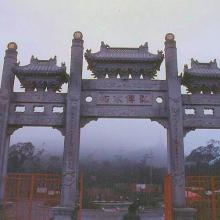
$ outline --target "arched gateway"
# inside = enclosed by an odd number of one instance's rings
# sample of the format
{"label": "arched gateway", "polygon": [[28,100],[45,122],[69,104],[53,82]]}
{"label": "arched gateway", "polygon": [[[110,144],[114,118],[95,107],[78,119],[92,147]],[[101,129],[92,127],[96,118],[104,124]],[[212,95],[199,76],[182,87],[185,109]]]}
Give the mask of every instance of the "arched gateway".
{"label": "arched gateway", "polygon": [[[93,73],[96,79],[82,79],[83,51],[83,37],[81,32],[75,32],[72,41],[70,75],[66,74],[65,63],[59,67],[56,63],[56,57],[48,60],[42,60],[32,57],[30,64],[21,67],[17,62],[17,44],[9,43],[5,56],[0,93],[0,199],[2,203],[4,187],[3,178],[6,174],[7,166],[7,154],[10,136],[14,130],[23,126],[49,126],[59,129],[65,137],[61,199],[60,206],[53,209],[55,220],[65,219],[70,220],[76,202],[79,159],[80,133],[80,128],[90,121],[100,118],[148,118],[159,122],[167,129],[168,143],[168,173],[172,175],[173,206],[176,218],[180,220],[193,218],[193,209],[186,209],[185,192],[184,153],[183,139],[185,132],[198,128],[220,128],[220,85],[219,81],[220,71],[215,61],[208,63],[202,63],[192,60],[191,68],[185,67],[183,77],[178,76],[176,43],[173,34],[167,34],[165,40],[165,54],[166,80],[153,80],[157,73],[164,58],[163,52],[153,54],[149,52],[147,43],[137,48],[112,48],[102,42],[100,51],[92,54],[90,49],[86,51],[85,56],[88,63],[88,67]],[[26,92],[13,92],[15,74]],[[68,93],[56,93],[60,88],[68,80]],[[181,95],[181,83],[186,86],[191,94]]]}

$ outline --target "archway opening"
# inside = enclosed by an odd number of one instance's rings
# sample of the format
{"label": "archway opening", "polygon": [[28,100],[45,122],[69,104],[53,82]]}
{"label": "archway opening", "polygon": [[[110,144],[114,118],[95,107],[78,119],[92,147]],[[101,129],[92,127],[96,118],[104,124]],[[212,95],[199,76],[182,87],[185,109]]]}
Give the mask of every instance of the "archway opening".
{"label": "archway opening", "polygon": [[48,127],[25,127],[17,129],[11,136],[9,148],[8,165],[8,172],[17,172],[40,173],[61,173],[62,169],[62,162],[64,142],[64,138],[59,130]]}
{"label": "archway opening", "polygon": [[84,209],[102,205],[104,209],[109,208],[107,202],[114,201],[111,208],[122,208],[130,203],[134,202],[138,199],[142,205],[143,209],[151,207],[161,207],[163,196],[163,178],[166,172],[167,160],[167,144],[166,129],[156,122],[152,122],[146,119],[98,119],[98,122],[92,121],[81,130],[80,164],[84,177]]}
{"label": "archway opening", "polygon": [[219,129],[197,129],[194,131],[192,131],[188,133],[184,139],[185,153],[185,155],[186,175],[191,176],[212,176],[219,175],[220,161],[220,146]]}

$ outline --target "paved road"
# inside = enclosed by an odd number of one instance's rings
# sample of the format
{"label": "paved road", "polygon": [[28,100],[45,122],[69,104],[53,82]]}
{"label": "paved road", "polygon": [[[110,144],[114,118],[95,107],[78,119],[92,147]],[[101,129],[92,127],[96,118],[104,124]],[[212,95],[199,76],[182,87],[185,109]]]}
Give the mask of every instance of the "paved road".
{"label": "paved road", "polygon": [[[122,220],[122,216],[126,213],[124,212],[108,212],[100,210],[83,210],[82,217],[82,219],[80,220]],[[163,214],[162,210],[153,210],[148,212],[140,214],[141,218],[141,220],[163,220]]]}

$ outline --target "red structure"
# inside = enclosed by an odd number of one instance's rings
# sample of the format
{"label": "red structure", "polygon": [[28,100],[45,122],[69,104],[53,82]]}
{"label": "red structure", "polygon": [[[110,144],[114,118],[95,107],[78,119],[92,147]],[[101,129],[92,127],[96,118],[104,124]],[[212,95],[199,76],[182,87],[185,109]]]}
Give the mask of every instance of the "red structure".
{"label": "red structure", "polygon": [[164,208],[165,216],[165,220],[172,220],[173,218],[172,201],[172,179],[170,175],[166,175],[168,176],[165,176],[164,183]]}
{"label": "red structure", "polygon": [[51,212],[50,208],[59,205],[60,195],[61,178],[60,175],[52,174],[9,174],[5,179],[5,188],[4,199],[5,215],[7,220],[48,220],[51,216]]}

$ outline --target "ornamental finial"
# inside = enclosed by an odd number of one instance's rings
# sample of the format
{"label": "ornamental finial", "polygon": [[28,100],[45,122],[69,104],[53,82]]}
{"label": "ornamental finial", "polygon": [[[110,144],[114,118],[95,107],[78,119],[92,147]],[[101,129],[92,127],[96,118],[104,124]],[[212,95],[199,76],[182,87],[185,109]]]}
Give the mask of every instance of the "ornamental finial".
{"label": "ornamental finial", "polygon": [[83,34],[79,31],[77,31],[73,34],[74,40],[82,40],[83,38]]}
{"label": "ornamental finial", "polygon": [[17,50],[17,44],[14,42],[9,42],[7,46],[8,50],[9,49]]}
{"label": "ornamental finial", "polygon": [[174,41],[175,39],[175,35],[172,33],[167,33],[165,37],[165,40],[168,41]]}

